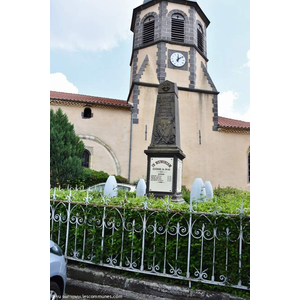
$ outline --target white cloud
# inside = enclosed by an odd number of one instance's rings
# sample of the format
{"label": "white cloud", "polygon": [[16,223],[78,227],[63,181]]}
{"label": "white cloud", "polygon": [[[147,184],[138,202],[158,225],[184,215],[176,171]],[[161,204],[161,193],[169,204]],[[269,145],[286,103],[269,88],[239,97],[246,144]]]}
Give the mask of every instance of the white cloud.
{"label": "white cloud", "polygon": [[118,46],[119,41],[123,40],[131,36],[130,23],[133,9],[144,2],[141,0],[116,0],[112,1],[96,0],[50,0],[50,6],[51,20],[50,37],[51,47],[74,51],[79,50],[93,51],[108,50],[114,47]]}
{"label": "white cloud", "polygon": [[50,74],[50,90],[53,91],[65,92],[70,93],[74,93],[78,94],[78,92],[79,92],[77,87],[68,81],[67,77],[64,74],[60,73],[52,73],[54,74]]}
{"label": "white cloud", "polygon": [[250,69],[250,49],[247,53],[247,61],[248,59],[247,63],[246,63],[241,67],[249,67]]}
{"label": "white cloud", "polygon": [[235,103],[237,102],[239,98],[239,94],[237,92],[231,91],[227,91],[222,93],[218,96],[218,112],[220,116],[234,119],[239,120],[250,122],[250,107],[248,108],[246,112],[242,113],[235,110],[234,107]]}

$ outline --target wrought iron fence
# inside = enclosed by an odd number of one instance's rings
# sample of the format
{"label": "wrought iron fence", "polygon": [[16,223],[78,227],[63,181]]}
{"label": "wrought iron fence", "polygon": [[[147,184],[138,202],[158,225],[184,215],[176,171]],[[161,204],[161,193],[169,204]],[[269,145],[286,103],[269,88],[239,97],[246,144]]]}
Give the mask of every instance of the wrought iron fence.
{"label": "wrought iron fence", "polygon": [[89,196],[83,199],[82,203],[72,201],[72,190],[65,201],[56,200],[55,193],[50,201],[50,238],[60,246],[68,259],[100,266],[140,273],[188,281],[191,288],[191,282],[198,282],[247,290],[250,290],[250,217],[244,214],[243,203],[237,215],[214,213],[201,213],[193,211],[192,204],[188,212],[155,209],[149,208],[146,199],[143,208],[125,208],[125,206],[116,206],[108,205],[104,197],[102,205],[89,204]]}

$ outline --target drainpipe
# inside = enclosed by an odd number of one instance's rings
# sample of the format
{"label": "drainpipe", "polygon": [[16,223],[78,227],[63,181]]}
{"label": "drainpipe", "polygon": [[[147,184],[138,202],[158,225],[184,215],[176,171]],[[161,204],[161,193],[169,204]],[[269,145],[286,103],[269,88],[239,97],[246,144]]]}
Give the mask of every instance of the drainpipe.
{"label": "drainpipe", "polygon": [[134,104],[128,103],[132,106],[130,110],[131,112],[131,117],[130,121],[131,119],[130,128],[130,137],[129,154],[129,158],[128,175],[128,180],[130,183],[131,179],[130,180],[131,176],[131,164],[132,148],[132,135],[133,119],[133,105]]}

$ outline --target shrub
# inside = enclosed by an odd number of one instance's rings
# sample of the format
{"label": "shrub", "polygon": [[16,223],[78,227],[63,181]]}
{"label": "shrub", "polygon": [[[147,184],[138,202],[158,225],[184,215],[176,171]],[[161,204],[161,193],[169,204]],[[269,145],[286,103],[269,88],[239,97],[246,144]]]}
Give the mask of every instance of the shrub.
{"label": "shrub", "polygon": [[184,200],[188,203],[190,202],[190,190],[187,189],[186,186],[182,186],[182,196]]}
{"label": "shrub", "polygon": [[[97,171],[87,168],[83,168],[83,172],[82,175],[77,178],[77,179],[70,182],[70,187],[75,188],[76,186],[78,187],[82,187],[86,188],[97,184],[106,182],[109,176],[109,174],[103,171]],[[123,183],[127,184],[129,180],[119,175],[115,176],[118,183]]]}
{"label": "shrub", "polygon": [[129,183],[128,179],[123,177],[119,175],[118,175],[114,177],[116,178],[116,180],[118,183],[129,184]]}
{"label": "shrub", "polygon": [[87,168],[83,168],[83,171],[82,176],[81,176],[76,180],[75,180],[71,183],[70,184],[71,187],[75,188],[75,186],[79,187],[81,186],[86,188],[94,185],[99,183],[106,182],[106,181],[109,176],[110,175],[102,171],[97,171]]}
{"label": "shrub", "polygon": [[[166,266],[166,274],[171,274],[180,269],[180,275],[187,276],[187,258],[189,246],[188,228],[190,213],[185,210],[187,206],[184,202],[182,210],[178,203],[170,203],[170,209],[180,209],[176,212],[167,210],[166,199],[148,199],[148,209],[144,210],[144,198],[128,197],[124,204],[124,192],[119,193],[119,197],[113,198],[108,201],[109,206],[103,204],[103,200],[97,192],[90,192],[88,196],[93,198],[90,205],[83,203],[86,196],[86,191],[71,191],[74,196],[70,205],[71,213],[67,256],[75,258],[79,258],[86,262],[91,262],[97,265],[101,265],[109,263],[115,266],[123,265],[128,267],[130,259],[133,267],[138,269],[141,264],[142,250],[144,248],[144,269],[162,272]],[[192,226],[190,245],[190,275],[194,278],[199,276],[199,266],[202,265],[202,279],[215,277],[217,282],[226,279],[228,286],[237,284],[240,279],[243,285],[248,285],[250,274],[250,216],[213,214],[209,213],[193,213],[191,222]],[[62,248],[65,250],[66,222],[58,224],[57,219],[66,220],[66,204],[61,202],[54,202],[52,216],[54,221],[50,228],[53,240],[60,238]],[[240,225],[242,221],[243,229],[242,257],[239,256],[239,249]],[[65,190],[56,192],[58,198],[67,199],[60,194],[70,192]],[[146,220],[145,236],[143,234],[143,220]],[[101,226],[104,219],[106,226]],[[142,245],[143,237],[146,248]],[[239,267],[240,258],[242,268]],[[166,264],[163,262],[166,256]],[[72,219],[72,215],[77,217]]]}
{"label": "shrub", "polygon": [[63,113],[60,107],[55,113],[51,108],[50,113],[50,178],[51,186],[59,186],[65,187],[72,181],[81,176],[82,170],[82,156],[84,149],[84,144],[75,133],[74,127],[68,120],[67,115]]}

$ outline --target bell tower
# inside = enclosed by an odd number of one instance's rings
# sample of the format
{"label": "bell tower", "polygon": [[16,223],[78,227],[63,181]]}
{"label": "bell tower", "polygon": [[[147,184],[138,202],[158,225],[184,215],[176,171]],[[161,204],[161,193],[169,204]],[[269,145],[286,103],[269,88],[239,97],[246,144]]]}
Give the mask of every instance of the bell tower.
{"label": "bell tower", "polygon": [[[192,88],[197,86],[196,81],[197,73],[196,69],[197,61],[196,53],[199,53],[199,65],[200,59],[206,67],[207,60],[207,53],[206,32],[210,22],[199,6],[196,1],[172,1],[144,0],[144,4],[133,10],[131,29],[134,34],[132,63],[133,75],[137,75],[136,63],[136,59],[139,55],[139,50],[156,46],[157,54],[156,66],[157,80],[160,82],[164,81],[168,75],[171,76],[173,72],[166,72],[170,69],[181,71],[188,71],[180,73],[180,77],[184,77],[186,82],[182,81],[182,85]],[[182,65],[173,64],[169,57],[175,52],[179,52],[185,59],[186,64]]]}
{"label": "bell tower", "polygon": [[[152,132],[155,107],[159,84],[167,80],[176,83],[178,90],[178,96],[181,128],[185,126],[186,122],[194,122],[199,127],[204,120],[200,114],[204,114],[209,123],[209,131],[216,131],[218,124],[217,99],[217,91],[207,71],[207,29],[210,22],[196,1],[176,0],[143,0],[143,4],[133,10],[131,29],[134,35],[132,53],[130,62],[131,70],[130,92],[127,101],[133,104],[132,117],[132,158],[137,157],[141,160],[146,162],[143,152],[149,145]],[[138,170],[133,160],[132,165],[132,178],[141,178],[146,170]],[[186,106],[197,106],[192,116]],[[189,160],[189,153],[183,149]]]}

